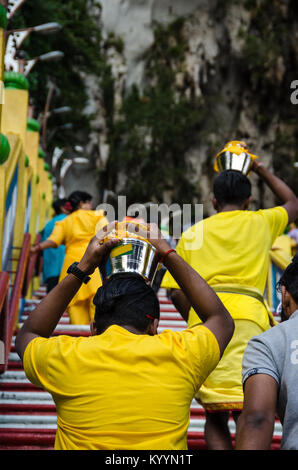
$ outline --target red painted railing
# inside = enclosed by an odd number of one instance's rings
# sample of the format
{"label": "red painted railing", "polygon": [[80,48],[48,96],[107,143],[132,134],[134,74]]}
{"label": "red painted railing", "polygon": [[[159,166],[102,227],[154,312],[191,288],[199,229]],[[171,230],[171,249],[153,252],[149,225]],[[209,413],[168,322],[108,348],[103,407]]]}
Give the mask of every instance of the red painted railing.
{"label": "red painted railing", "polygon": [[0,373],[3,373],[8,360],[8,351],[6,346],[8,343],[8,328],[9,306],[9,274],[5,272],[0,272]]}
{"label": "red painted railing", "polygon": [[26,233],[24,237],[23,245],[20,248],[20,254],[15,275],[14,282],[10,293],[7,278],[9,279],[9,275],[5,272],[1,272],[2,285],[0,284],[1,293],[0,294],[3,299],[3,309],[1,309],[1,324],[0,339],[2,347],[4,346],[4,364],[0,364],[0,373],[6,372],[8,361],[8,356],[10,351],[12,338],[15,327],[18,317],[20,302],[22,295],[23,286],[30,253],[30,234]]}
{"label": "red painted railing", "polygon": [[[22,294],[24,297],[27,295],[30,283],[31,283],[32,278],[39,275],[41,271],[42,265],[42,258],[40,252],[36,252],[35,254],[31,255],[28,261],[28,262],[25,274],[25,278],[23,284]],[[41,234],[37,234],[35,240],[35,245],[39,244],[41,240]]]}

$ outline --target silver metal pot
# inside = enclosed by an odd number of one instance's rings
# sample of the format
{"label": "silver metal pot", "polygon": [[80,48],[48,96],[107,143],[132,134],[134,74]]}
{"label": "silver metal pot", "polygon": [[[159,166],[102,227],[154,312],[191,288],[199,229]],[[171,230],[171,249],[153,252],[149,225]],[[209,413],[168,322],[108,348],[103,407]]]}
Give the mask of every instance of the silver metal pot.
{"label": "silver metal pot", "polygon": [[252,159],[248,153],[243,152],[239,154],[233,153],[227,151],[222,153],[216,157],[217,165],[220,173],[225,170],[235,170],[239,171],[245,175],[247,175],[249,172],[253,163]]}
{"label": "silver metal pot", "polygon": [[156,249],[149,243],[142,240],[131,238],[127,238],[122,240],[120,244],[115,247],[111,252],[109,258],[106,268],[106,274],[103,279],[107,279],[115,274],[126,273],[135,273],[141,275],[145,280],[151,284],[153,282],[159,263],[159,257]]}

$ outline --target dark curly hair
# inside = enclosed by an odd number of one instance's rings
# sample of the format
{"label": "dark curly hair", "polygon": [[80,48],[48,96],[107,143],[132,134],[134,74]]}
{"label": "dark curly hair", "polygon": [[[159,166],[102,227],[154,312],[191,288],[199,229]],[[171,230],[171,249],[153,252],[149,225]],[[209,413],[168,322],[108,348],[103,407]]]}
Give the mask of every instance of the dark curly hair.
{"label": "dark curly hair", "polygon": [[248,178],[239,171],[231,170],[225,170],[218,175],[214,180],[213,189],[214,195],[219,204],[222,206],[229,204],[241,205],[245,201],[251,196],[251,183]]}
{"label": "dark curly hair", "polygon": [[276,288],[280,293],[282,285],[283,287],[284,285],[287,291],[288,291],[295,302],[297,305],[298,303],[298,254],[296,254],[293,258],[291,263],[286,268],[276,286]]}
{"label": "dark curly hair", "polygon": [[92,195],[86,192],[82,191],[73,191],[67,199],[67,209],[71,212],[73,212],[77,210],[79,206],[80,202],[92,201]]}
{"label": "dark curly hair", "polygon": [[159,301],[151,286],[149,286],[139,274],[118,274],[113,276],[102,286],[98,290],[94,298],[93,302],[96,308],[94,319],[98,335],[102,333],[110,326],[114,324],[121,326],[128,325],[132,326],[142,332],[146,331],[149,325],[155,318],[159,319],[160,313]]}

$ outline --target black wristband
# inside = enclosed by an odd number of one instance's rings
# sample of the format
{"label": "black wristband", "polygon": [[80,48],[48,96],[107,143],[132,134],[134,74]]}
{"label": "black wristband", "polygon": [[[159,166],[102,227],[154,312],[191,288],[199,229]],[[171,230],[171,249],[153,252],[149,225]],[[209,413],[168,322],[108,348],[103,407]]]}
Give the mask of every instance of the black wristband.
{"label": "black wristband", "polygon": [[90,281],[91,278],[77,267],[77,266],[79,263],[78,262],[74,262],[74,263],[70,265],[67,271],[68,274],[72,274],[76,277],[81,281],[86,284]]}

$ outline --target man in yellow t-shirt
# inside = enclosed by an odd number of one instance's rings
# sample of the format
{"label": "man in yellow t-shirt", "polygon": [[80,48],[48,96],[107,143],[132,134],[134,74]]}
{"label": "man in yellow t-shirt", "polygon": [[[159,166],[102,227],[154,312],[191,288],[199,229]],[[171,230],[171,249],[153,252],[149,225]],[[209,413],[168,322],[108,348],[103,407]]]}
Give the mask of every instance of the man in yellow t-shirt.
{"label": "man in yellow t-shirt", "polygon": [[[78,264],[49,294],[29,316],[16,338],[16,349],[22,359],[27,377],[35,384],[44,388],[51,393],[57,407],[57,428],[55,449],[66,450],[149,450],[153,449],[180,450],[187,449],[187,434],[191,402],[200,385],[217,364],[233,334],[234,322],[218,297],[208,285],[168,244],[162,237],[157,227],[152,224],[138,233],[154,245],[165,265],[174,277],[195,311],[200,312],[202,324],[178,333],[168,330],[157,335],[159,316],[159,301],[152,288],[137,274],[112,276],[96,293],[94,301],[96,307],[95,320],[92,326],[92,336],[76,338],[65,336],[50,337],[66,307],[87,277],[97,268],[104,269],[109,252],[120,240],[111,239],[103,243],[107,235],[104,230],[91,240],[83,257]],[[109,234],[116,225],[112,223],[108,227]]]}
{"label": "man in yellow t-shirt", "polygon": [[[296,197],[287,185],[271,173],[263,165],[254,162],[253,169],[268,185],[284,205],[266,210],[248,211],[251,194],[251,185],[249,179],[238,171],[224,171],[215,179],[213,204],[217,214],[197,223],[183,234],[177,246],[177,253],[199,273],[216,292],[235,321],[235,333],[220,362],[201,387],[196,397],[206,410],[205,438],[209,449],[232,449],[232,442],[228,425],[230,411],[236,422],[243,405],[243,394],[241,378],[241,366],[243,353],[247,343],[250,338],[261,333],[274,324],[273,317],[263,299],[269,264],[269,252],[277,236],[281,235],[289,222],[298,216],[298,206]],[[170,290],[172,300],[190,327],[198,323],[198,318],[185,296],[169,272],[166,272],[161,285]]]}

